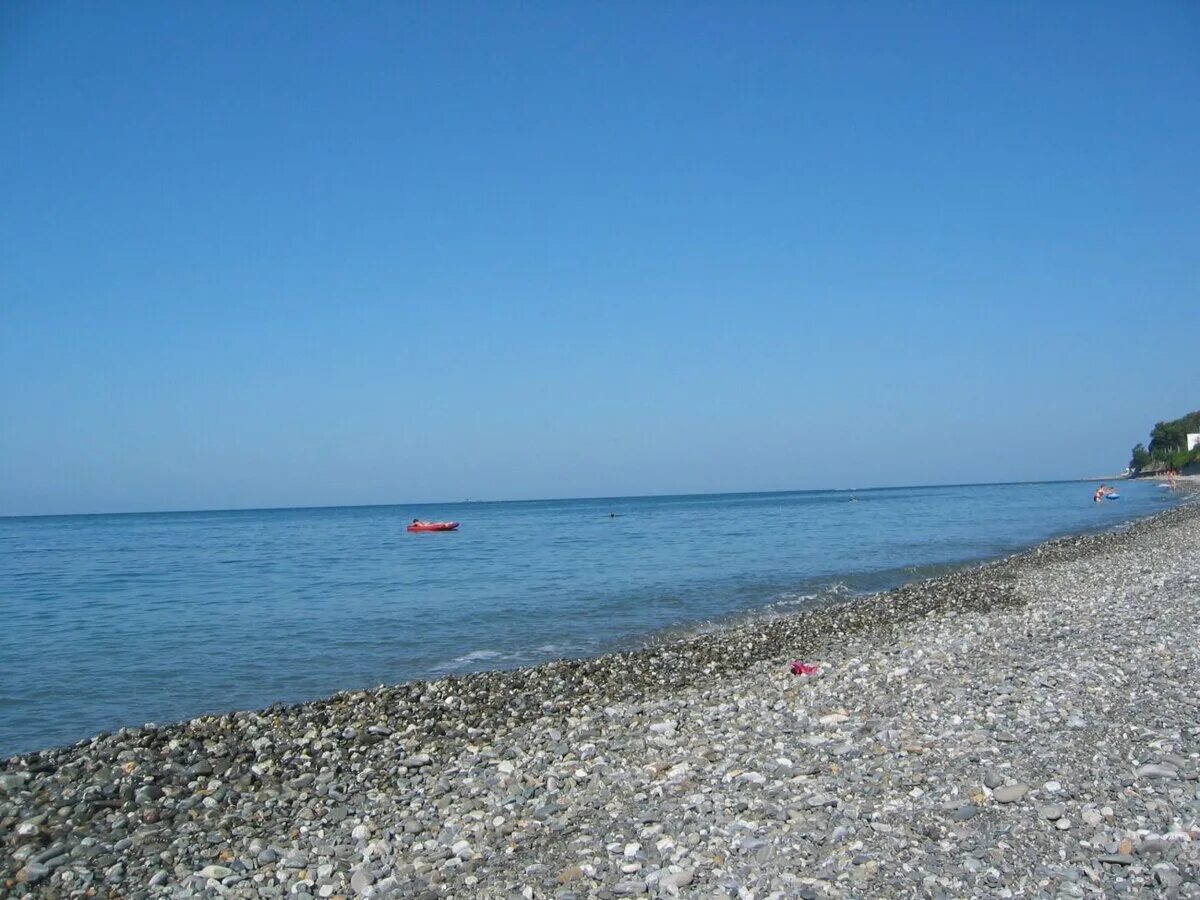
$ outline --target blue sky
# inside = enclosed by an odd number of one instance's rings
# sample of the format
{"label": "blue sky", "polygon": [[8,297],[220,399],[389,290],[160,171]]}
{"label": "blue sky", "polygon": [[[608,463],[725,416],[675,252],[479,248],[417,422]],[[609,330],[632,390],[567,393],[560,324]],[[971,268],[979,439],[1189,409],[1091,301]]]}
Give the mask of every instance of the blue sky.
{"label": "blue sky", "polygon": [[1155,421],[1196,409],[1200,211],[1200,6],[1179,4],[1034,3],[3,4],[0,29],[0,514],[338,504],[806,488],[1071,477],[1118,471]]}

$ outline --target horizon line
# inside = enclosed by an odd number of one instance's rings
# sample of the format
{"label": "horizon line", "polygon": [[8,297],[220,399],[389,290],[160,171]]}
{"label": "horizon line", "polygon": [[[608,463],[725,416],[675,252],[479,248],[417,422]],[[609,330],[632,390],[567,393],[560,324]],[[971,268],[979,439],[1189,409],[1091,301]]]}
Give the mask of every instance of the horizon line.
{"label": "horizon line", "polygon": [[192,509],[130,510],[95,512],[0,514],[0,519],[7,519],[196,514],[203,513],[270,512],[343,509],[365,509],[395,507],[444,506],[480,503],[524,503],[651,499],[656,498],[818,493],[827,492],[866,492],[886,490],[1044,484],[1080,483],[1094,481],[1117,480],[1121,475],[1049,479],[1029,479],[993,482],[963,482],[881,485],[866,487],[842,487],[740,491],[703,491],[697,492],[497,499],[477,500],[471,498],[449,501],[400,502],[282,506],[219,507]]}

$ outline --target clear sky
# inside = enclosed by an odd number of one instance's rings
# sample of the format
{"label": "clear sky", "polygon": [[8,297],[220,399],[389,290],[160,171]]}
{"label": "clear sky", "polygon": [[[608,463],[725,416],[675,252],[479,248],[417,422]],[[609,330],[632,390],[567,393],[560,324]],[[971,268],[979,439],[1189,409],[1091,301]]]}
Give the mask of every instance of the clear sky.
{"label": "clear sky", "polygon": [[0,6],[0,514],[242,507],[786,489],[1071,477],[1118,472],[1154,422],[1200,407],[1200,4],[1078,3],[5,3]]}

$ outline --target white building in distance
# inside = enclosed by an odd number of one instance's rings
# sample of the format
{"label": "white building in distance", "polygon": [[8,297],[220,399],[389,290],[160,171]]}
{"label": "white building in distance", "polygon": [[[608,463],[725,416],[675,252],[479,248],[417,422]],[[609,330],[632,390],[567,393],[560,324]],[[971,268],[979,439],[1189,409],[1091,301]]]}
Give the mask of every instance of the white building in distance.
{"label": "white building in distance", "polygon": [[1189,433],[1187,436],[1187,450],[1190,451],[1200,445],[1200,433]]}

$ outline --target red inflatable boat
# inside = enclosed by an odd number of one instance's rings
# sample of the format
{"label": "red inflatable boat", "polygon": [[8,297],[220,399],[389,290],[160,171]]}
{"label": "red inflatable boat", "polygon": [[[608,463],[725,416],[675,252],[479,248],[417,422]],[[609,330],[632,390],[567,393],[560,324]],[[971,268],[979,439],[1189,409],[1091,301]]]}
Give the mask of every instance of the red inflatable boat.
{"label": "red inflatable boat", "polygon": [[422,532],[453,531],[459,527],[459,522],[415,522],[407,526],[407,531],[412,532]]}

